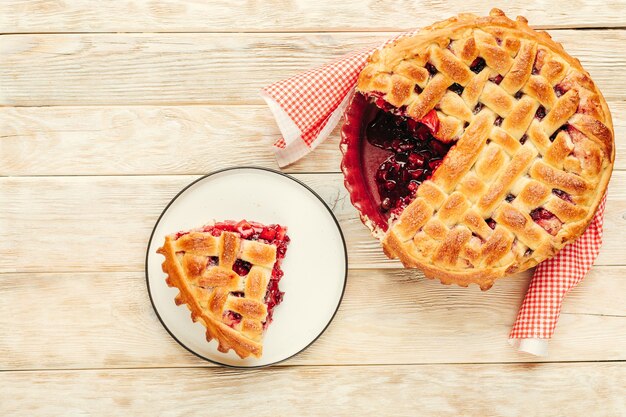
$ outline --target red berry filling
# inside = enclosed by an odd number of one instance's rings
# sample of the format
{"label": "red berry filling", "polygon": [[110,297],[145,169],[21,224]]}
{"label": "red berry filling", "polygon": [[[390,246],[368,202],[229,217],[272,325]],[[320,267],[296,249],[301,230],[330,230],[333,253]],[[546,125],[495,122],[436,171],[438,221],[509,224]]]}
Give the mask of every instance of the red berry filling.
{"label": "red berry filling", "polygon": [[486,64],[485,60],[481,57],[477,57],[470,65],[470,70],[475,73],[479,73],[485,68]]}
{"label": "red berry filling", "polygon": [[541,105],[541,106],[538,107],[535,117],[541,120],[546,116],[546,111],[545,107]]}
{"label": "red berry filling", "polygon": [[410,118],[396,115],[386,111],[379,111],[365,129],[365,135],[368,143],[378,148],[388,151],[388,156],[378,167],[375,174],[375,180],[380,199],[380,211],[399,214],[413,199],[420,184],[431,177],[433,173],[440,165],[451,146],[436,139],[433,134],[439,127],[439,122],[436,111],[433,110],[418,122]]}
{"label": "red berry filling", "polygon": [[464,89],[465,88],[461,85],[457,83],[453,83],[448,89],[451,91],[455,92],[456,94],[460,95],[463,93]]}
{"label": "red berry filling", "polygon": [[563,85],[559,84],[557,84],[554,88],[555,93],[558,98],[566,93],[565,87]]}
{"label": "red berry filling", "polygon": [[229,310],[224,313],[223,318],[224,321],[228,326],[233,327],[241,321],[242,317],[240,314]]}
{"label": "red berry filling", "polygon": [[251,268],[251,264],[248,262],[244,261],[240,259],[237,259],[233,265],[233,271],[237,273],[238,275],[242,276],[246,276],[249,272]]}
{"label": "red berry filling", "polygon": [[[389,219],[399,214],[408,203],[413,199],[420,184],[433,175],[454,143],[445,143],[439,140],[440,121],[436,111],[432,110],[425,117],[418,121],[407,116],[406,106],[395,107],[385,101],[382,93],[377,92],[355,94],[346,111],[340,147],[343,153],[342,170],[351,201],[357,209],[364,223],[380,238],[389,226]],[[458,85],[450,87],[459,90],[463,87]],[[416,93],[421,93],[421,88],[416,86]]]}
{"label": "red berry filling", "polygon": [[552,192],[554,194],[565,201],[574,204],[574,202],[571,195],[564,191],[559,189],[553,189]]}
{"label": "red berry filling", "polygon": [[495,77],[488,79],[492,82],[498,85],[502,82],[503,78],[503,76],[499,74]]}
{"label": "red berry filling", "polygon": [[[375,106],[384,111],[400,116],[404,116],[406,113],[406,105],[399,108],[394,106],[389,103],[383,98],[384,94],[379,92],[368,92],[367,96]],[[422,91],[420,87],[417,85],[413,88],[417,94],[420,94]]]}
{"label": "red berry filling", "polygon": [[563,223],[554,214],[542,207],[540,207],[531,211],[530,216],[536,223],[553,236],[557,234],[561,227]]}
{"label": "red berry filling", "polygon": [[[279,282],[284,274],[281,268],[281,263],[285,256],[290,239],[286,232],[286,228],[276,224],[269,225],[265,225],[255,222],[243,220],[238,222],[234,221],[225,221],[204,227],[200,231],[210,233],[214,236],[220,236],[224,230],[226,231],[238,234],[242,239],[261,241],[268,244],[275,245],[277,249],[276,259],[270,280],[267,287],[265,301],[268,313],[264,325],[265,329],[272,321],[274,308],[282,302],[284,293],[279,290]],[[237,259],[233,265],[233,269],[238,275],[243,276],[248,274],[252,265],[248,262]],[[227,311],[224,315],[224,319],[226,324],[232,327],[241,322],[241,315],[235,312]],[[209,257],[208,266],[218,265],[219,262],[218,257]],[[176,233],[176,239],[184,235],[189,233],[189,231]],[[240,292],[232,292],[231,295],[238,297],[245,295]]]}
{"label": "red berry filling", "polygon": [[272,320],[273,311],[276,306],[281,303],[283,299],[284,293],[279,290],[278,284],[279,280],[277,279],[271,279],[268,285],[265,301],[267,303],[268,315],[264,326],[267,326]]}

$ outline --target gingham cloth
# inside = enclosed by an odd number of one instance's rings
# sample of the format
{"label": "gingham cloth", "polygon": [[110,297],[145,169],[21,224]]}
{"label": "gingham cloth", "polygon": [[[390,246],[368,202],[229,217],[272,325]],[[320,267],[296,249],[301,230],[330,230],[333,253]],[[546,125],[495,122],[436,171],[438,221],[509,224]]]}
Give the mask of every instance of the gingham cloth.
{"label": "gingham cloth", "polygon": [[[261,93],[273,114],[283,137],[273,144],[277,160],[281,167],[293,163],[310,152],[326,139],[338,123],[350,98],[360,72],[376,46],[352,53],[323,66],[277,82],[263,89]],[[606,195],[602,201],[590,226],[576,242],[567,246],[555,257],[542,263],[537,267],[509,337],[510,343],[522,351],[542,356],[547,354],[547,342],[553,335],[565,294],[582,280],[591,267],[599,252],[602,240],[602,228]]]}

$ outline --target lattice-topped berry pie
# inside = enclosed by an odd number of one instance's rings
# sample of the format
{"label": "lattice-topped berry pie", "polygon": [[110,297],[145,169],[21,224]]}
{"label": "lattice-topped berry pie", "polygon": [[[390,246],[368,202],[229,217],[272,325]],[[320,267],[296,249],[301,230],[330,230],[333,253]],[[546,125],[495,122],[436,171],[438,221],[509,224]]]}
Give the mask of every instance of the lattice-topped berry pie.
{"label": "lattice-topped berry pie", "polygon": [[207,328],[206,335],[208,341],[214,339],[218,340],[218,350],[225,353],[232,349],[242,358],[251,356],[260,357],[262,353],[262,334],[271,322],[274,308],[282,302],[283,294],[279,289],[278,284],[283,275],[281,264],[290,240],[286,233],[286,228],[278,225],[264,225],[243,220],[239,222],[229,221],[211,224],[195,230],[168,235],[163,246],[156,251],[165,256],[163,271],[168,274],[167,285],[178,288],[179,292],[175,299],[177,305],[186,304],[190,310],[193,321],[199,321]]}
{"label": "lattice-topped berry pie", "polygon": [[497,8],[486,18],[466,13],[431,26],[375,51],[358,78],[357,92],[346,112],[346,122],[342,131],[343,170],[353,203],[390,258],[399,258],[406,267],[417,267],[445,283],[478,284],[483,290],[492,286],[494,279],[535,266],[581,235],[590,222],[609,182],[614,159],[613,125],[605,99],[578,60],[567,54],[547,33],[532,30],[523,17],[510,20]]}

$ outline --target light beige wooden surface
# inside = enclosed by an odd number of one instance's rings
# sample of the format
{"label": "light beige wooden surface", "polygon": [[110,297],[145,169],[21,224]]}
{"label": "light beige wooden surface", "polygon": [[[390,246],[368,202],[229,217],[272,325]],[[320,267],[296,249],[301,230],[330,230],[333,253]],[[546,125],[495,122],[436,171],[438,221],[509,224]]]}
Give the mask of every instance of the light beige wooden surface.
{"label": "light beige wooden surface", "polygon": [[287,366],[245,372],[216,368],[187,369],[183,368],[96,370],[44,372],[40,371],[7,372],[5,378],[7,395],[3,405],[7,413],[25,415],[22,411],[38,412],[42,415],[112,415],[114,410],[124,409],[129,415],[214,415],[295,416],[312,415],[329,416],[346,415],[457,416],[461,415],[494,416],[562,416],[583,415],[581,410],[593,410],[593,417],[616,417],[626,406],[624,392],[615,389],[626,384],[623,368],[619,363],[570,363],[566,364],[447,365],[335,366]]}
{"label": "light beige wooden surface", "polygon": [[42,32],[256,32],[312,31],[316,32],[339,31],[367,31],[385,29],[406,29],[449,17],[453,14],[463,11],[485,14],[493,7],[500,7],[513,16],[521,14],[542,28],[624,27],[624,2],[617,0],[607,0],[599,4],[593,0],[548,2],[540,0],[515,0],[486,3],[478,0],[466,0],[462,2],[440,2],[435,0],[417,1],[384,1],[286,0],[269,2],[244,0],[225,1],[171,0],[112,0],[105,2],[95,2],[87,0],[56,1],[50,0],[3,0],[4,9],[0,19],[0,31],[8,33]]}
{"label": "light beige wooden surface", "polygon": [[349,250],[350,270],[345,297],[337,316],[325,334],[305,352],[279,366],[257,371],[228,370],[211,365],[183,350],[160,325],[149,303],[143,270],[146,242],[160,211],[181,188],[201,175],[226,166],[253,165],[277,168],[270,146],[280,135],[257,93],[263,85],[328,61],[401,30],[426,24],[464,10],[485,13],[491,5],[476,1],[234,1],[150,0],[97,2],[82,0],[5,0],[0,2],[0,167],[0,357],[0,416],[193,415],[346,415],[516,416],[521,415],[626,416],[626,87],[626,1],[513,1],[497,5],[513,15],[523,12],[534,26],[545,28],[573,54],[579,57],[606,95],[615,123],[617,157],[607,205],[605,243],[597,262],[586,280],[567,297],[548,357],[539,358],[515,352],[506,340],[529,281],[530,271],[501,281],[489,292],[443,286],[386,259],[358,219],[342,183],[337,131],[311,155],[285,169],[314,188],[334,210],[345,234]]}
{"label": "light beige wooden surface", "polygon": [[[265,85],[341,56],[350,51],[377,44],[396,34],[392,32],[336,33],[300,33],[170,34],[136,33],[130,34],[17,34],[0,37],[0,46],[3,56],[0,65],[1,104],[17,106],[66,105],[115,105],[212,104],[221,105],[264,104],[258,92]],[[614,72],[626,68],[623,52],[626,44],[626,29],[601,30],[591,29],[586,31],[554,30],[551,35],[577,57],[600,85],[607,99],[623,100],[626,96],[626,86]]]}

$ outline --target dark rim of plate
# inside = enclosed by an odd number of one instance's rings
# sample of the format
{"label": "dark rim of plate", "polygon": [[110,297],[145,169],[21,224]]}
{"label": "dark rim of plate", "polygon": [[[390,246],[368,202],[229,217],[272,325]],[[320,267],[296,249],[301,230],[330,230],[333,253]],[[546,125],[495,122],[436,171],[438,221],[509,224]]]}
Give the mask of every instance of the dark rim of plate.
{"label": "dark rim of plate", "polygon": [[[237,369],[257,369],[272,366],[288,360],[294,357],[304,351],[319,339],[329,326],[335,317],[343,299],[347,282],[348,270],[348,257],[345,239],[338,221],[334,214],[323,199],[312,189],[307,185],[301,181],[285,173],[269,168],[249,166],[224,168],[214,171],[195,180],[186,186],[176,194],[163,210],[155,224],[149,238],[146,252],[145,271],[147,289],[151,304],[159,320],[165,329],[175,341],[188,351],[198,357],[214,364]],[[258,170],[265,171],[283,176],[297,183],[309,191],[319,200],[329,213],[334,221],[342,241],[344,252],[345,272],[343,280],[343,288],[335,309],[328,322],[316,337],[309,343],[299,351],[283,359],[268,364],[251,366],[226,364],[209,358],[191,349],[175,336],[162,319],[155,305],[150,288],[148,269],[148,262],[150,254],[150,248],[156,229],[162,218],[169,208],[184,192],[197,183],[209,177],[226,171],[239,170],[247,170]]]}

